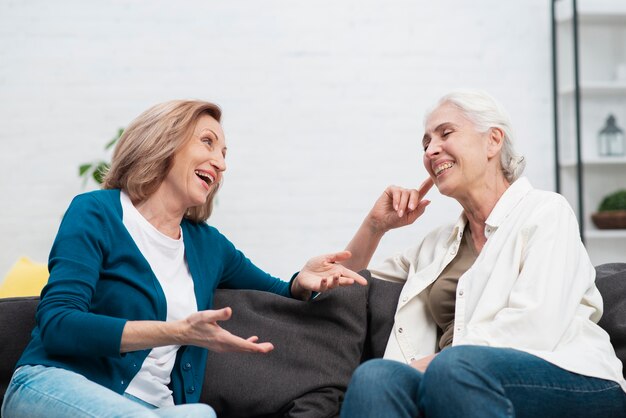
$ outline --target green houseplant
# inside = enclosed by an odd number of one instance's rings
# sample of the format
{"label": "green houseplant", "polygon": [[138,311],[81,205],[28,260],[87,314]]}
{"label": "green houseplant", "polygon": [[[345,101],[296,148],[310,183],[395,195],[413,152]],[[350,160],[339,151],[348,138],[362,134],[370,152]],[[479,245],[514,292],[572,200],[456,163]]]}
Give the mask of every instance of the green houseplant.
{"label": "green houseplant", "polygon": [[[110,161],[100,160],[96,160],[88,163],[84,163],[79,166],[79,177],[84,178],[84,185],[91,178],[99,185],[101,185],[104,177],[110,165]],[[105,151],[110,150],[117,142],[125,130],[123,128],[119,128],[116,134],[104,147]]]}
{"label": "green houseplant", "polygon": [[595,225],[600,229],[615,229],[626,228],[626,189],[622,189],[605,196],[600,204],[597,212],[592,214],[592,219]]}

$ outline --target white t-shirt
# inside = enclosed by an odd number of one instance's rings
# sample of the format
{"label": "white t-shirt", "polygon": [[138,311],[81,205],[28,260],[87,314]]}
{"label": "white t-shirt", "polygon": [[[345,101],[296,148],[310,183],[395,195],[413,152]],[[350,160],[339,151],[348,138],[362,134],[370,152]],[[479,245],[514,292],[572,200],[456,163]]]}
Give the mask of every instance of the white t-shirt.
{"label": "white t-shirt", "polygon": [[[194,286],[185,257],[182,229],[180,239],[173,239],[161,233],[141,215],[133,205],[128,195],[124,191],[120,194],[123,213],[123,222],[140,251],[148,262],[158,281],[165,295],[167,307],[167,322],[182,319],[197,311],[197,304],[194,291]],[[168,386],[179,346],[171,345],[152,349],[139,371],[130,383],[125,392],[158,407],[174,406],[172,393]]]}

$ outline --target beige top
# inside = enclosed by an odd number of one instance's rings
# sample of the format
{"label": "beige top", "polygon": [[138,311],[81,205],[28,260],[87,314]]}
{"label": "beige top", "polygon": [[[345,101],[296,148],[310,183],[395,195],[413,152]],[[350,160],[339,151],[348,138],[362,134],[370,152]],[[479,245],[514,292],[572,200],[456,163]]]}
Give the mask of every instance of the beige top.
{"label": "beige top", "polygon": [[470,268],[477,258],[477,253],[474,247],[469,226],[466,226],[464,232],[457,255],[445,268],[434,283],[429,287],[428,291],[427,306],[442,335],[439,339],[438,345],[439,351],[451,345],[453,340],[455,305],[457,284],[460,277]]}

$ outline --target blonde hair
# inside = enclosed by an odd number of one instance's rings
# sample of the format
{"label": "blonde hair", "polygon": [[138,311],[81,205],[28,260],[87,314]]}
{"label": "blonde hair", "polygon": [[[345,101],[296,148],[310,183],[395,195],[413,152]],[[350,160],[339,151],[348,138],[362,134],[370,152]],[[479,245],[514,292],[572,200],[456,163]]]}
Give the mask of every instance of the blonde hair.
{"label": "blonde hair", "polygon": [[[469,120],[473,122],[476,128],[480,132],[485,132],[494,127],[502,130],[504,137],[503,145],[501,150],[500,159],[501,166],[504,177],[511,183],[518,179],[524,170],[526,163],[525,158],[517,153],[514,148],[514,134],[511,121],[505,109],[492,96],[485,92],[480,90],[456,90],[442,97],[438,102],[434,109],[446,103],[450,103],[459,109]],[[426,116],[424,120],[426,121],[432,112],[431,110]]]}
{"label": "blonde hair", "polygon": [[[145,200],[156,191],[171,169],[176,152],[190,140],[197,121],[201,115],[207,114],[220,123],[222,112],[218,105],[209,102],[193,100],[173,100],[153,106],[135,118],[125,130],[116,145],[112,158],[111,165],[104,178],[103,189],[122,189],[128,194],[133,202]],[[189,209],[184,217],[195,222],[205,222],[212,212],[214,197],[220,187],[214,187],[204,204]]]}

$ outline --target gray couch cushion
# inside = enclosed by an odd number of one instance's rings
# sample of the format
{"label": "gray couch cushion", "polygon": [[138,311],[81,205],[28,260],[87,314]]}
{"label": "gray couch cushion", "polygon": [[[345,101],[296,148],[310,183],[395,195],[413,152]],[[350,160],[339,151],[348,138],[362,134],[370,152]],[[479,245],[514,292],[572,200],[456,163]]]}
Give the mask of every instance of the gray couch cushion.
{"label": "gray couch cushion", "polygon": [[39,301],[39,297],[21,297],[17,298],[10,298],[0,299],[0,403],[1,403],[8,384],[13,373],[15,364],[21,355],[29,340],[31,332],[35,324],[35,313],[37,305]]}
{"label": "gray couch cushion", "polygon": [[362,362],[372,358],[379,358],[383,356],[394,322],[395,313],[399,296],[403,286],[403,283],[390,282],[371,278],[369,271],[363,271],[359,273],[367,278],[370,284],[368,293],[367,324],[367,335],[363,353]]}
{"label": "gray couch cushion", "polygon": [[[626,364],[626,263],[611,263],[596,266],[596,284],[602,295],[604,302],[604,313],[599,323],[609,334],[614,348],[623,365]],[[626,369],[623,369],[624,375],[626,378]]]}
{"label": "gray couch cushion", "polygon": [[268,293],[248,290],[217,290],[214,301],[215,309],[230,306],[233,310],[233,317],[220,325],[242,338],[258,334],[260,341],[271,341],[276,348],[267,355],[240,353],[209,353],[204,385],[201,401],[212,405],[220,417],[274,416],[323,418],[337,416],[344,393],[353,371],[360,364],[367,328],[367,287],[356,285],[329,291],[308,302],[294,300]]}

